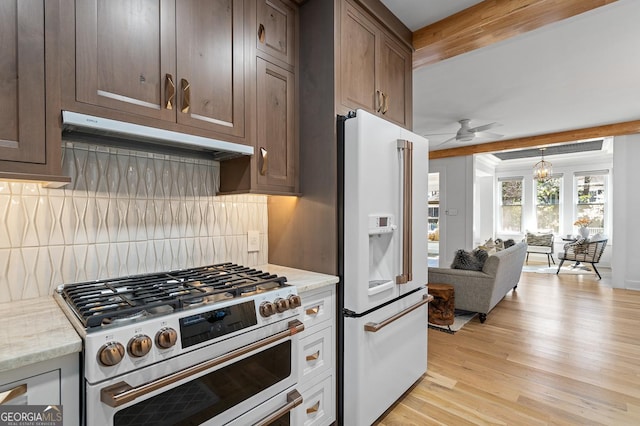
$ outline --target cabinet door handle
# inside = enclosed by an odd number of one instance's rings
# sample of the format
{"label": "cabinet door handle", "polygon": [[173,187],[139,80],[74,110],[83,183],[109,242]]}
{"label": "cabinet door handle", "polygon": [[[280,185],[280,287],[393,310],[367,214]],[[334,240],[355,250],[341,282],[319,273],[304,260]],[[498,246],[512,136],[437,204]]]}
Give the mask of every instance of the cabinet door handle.
{"label": "cabinet door handle", "polygon": [[175,101],[176,87],[171,74],[167,73],[165,80],[165,100],[166,98],[165,108],[172,111]]}
{"label": "cabinet door handle", "polygon": [[320,351],[319,350],[314,353],[306,356],[306,361],[314,361],[318,359],[319,359],[320,353]]}
{"label": "cabinet door handle", "polygon": [[320,307],[321,306],[314,306],[316,307],[306,309],[306,311],[305,311],[307,315],[316,315],[319,313]]}
{"label": "cabinet door handle", "polygon": [[13,400],[19,396],[27,393],[27,384],[25,383],[8,390],[0,393],[0,405],[6,404]]}
{"label": "cabinet door handle", "polygon": [[380,90],[376,90],[376,101],[377,105],[376,108],[376,112],[380,112],[382,107],[383,102],[382,97],[383,95],[381,91]]}
{"label": "cabinet door handle", "polygon": [[258,39],[260,43],[265,44],[266,32],[264,25],[261,23],[258,28]]}
{"label": "cabinet door handle", "polygon": [[267,157],[268,152],[265,148],[261,147],[260,148],[260,156],[261,160],[260,173],[263,177],[267,174],[268,170],[268,155]]}
{"label": "cabinet door handle", "polygon": [[319,409],[320,405],[320,401],[317,401],[314,405],[306,409],[306,413],[309,414],[316,413]]}
{"label": "cabinet door handle", "polygon": [[181,79],[181,89],[183,94],[182,97],[182,105],[181,112],[186,113],[188,113],[190,109],[190,85],[187,79]]}
{"label": "cabinet door handle", "polygon": [[382,105],[382,114],[386,114],[387,110],[388,112],[389,95],[383,94],[382,95],[383,102]]}

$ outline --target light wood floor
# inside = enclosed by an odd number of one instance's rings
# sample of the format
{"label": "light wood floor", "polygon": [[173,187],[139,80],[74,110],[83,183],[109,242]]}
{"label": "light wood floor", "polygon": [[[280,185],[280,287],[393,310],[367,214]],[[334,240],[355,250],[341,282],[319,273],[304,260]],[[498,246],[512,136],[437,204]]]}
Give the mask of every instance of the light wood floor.
{"label": "light wood floor", "polygon": [[405,425],[543,425],[554,424],[589,425],[640,425],[640,292],[607,288],[610,274],[604,274],[601,282],[593,275],[552,275],[533,273],[523,273],[519,286],[494,308],[483,325],[475,318],[454,335],[428,329],[428,372],[406,395],[379,419],[378,426]]}

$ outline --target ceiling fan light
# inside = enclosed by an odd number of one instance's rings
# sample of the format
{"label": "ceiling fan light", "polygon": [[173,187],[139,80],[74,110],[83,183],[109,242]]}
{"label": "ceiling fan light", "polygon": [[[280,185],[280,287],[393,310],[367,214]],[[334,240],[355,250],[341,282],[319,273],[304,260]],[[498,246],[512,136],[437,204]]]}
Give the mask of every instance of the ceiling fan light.
{"label": "ceiling fan light", "polygon": [[470,134],[468,135],[460,136],[457,140],[467,142],[473,140],[475,135],[474,134]]}

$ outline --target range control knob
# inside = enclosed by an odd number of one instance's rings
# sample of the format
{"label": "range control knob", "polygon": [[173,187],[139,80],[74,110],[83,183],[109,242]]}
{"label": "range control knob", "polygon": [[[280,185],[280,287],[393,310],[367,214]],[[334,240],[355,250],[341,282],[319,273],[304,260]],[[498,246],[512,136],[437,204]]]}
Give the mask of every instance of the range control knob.
{"label": "range control knob", "polygon": [[261,316],[264,317],[268,317],[276,313],[276,308],[274,304],[270,302],[262,302],[259,307],[259,311]]}
{"label": "range control knob", "polygon": [[277,298],[274,302],[274,303],[276,307],[276,312],[281,313],[289,309],[289,299]]}
{"label": "range control knob", "polygon": [[125,352],[124,346],[117,342],[109,342],[104,345],[99,349],[98,354],[98,358],[100,363],[105,366],[113,366],[117,364],[121,361],[124,356]]}
{"label": "range control knob", "polygon": [[290,308],[293,309],[301,306],[301,300],[300,296],[296,295],[291,295],[288,297]]}
{"label": "range control knob", "polygon": [[151,338],[146,335],[135,335],[128,343],[128,353],[133,357],[141,357],[147,354],[151,350],[152,342]]}
{"label": "range control knob", "polygon": [[156,333],[155,340],[157,346],[163,349],[167,349],[175,345],[177,338],[177,333],[175,329],[169,327],[165,327]]}

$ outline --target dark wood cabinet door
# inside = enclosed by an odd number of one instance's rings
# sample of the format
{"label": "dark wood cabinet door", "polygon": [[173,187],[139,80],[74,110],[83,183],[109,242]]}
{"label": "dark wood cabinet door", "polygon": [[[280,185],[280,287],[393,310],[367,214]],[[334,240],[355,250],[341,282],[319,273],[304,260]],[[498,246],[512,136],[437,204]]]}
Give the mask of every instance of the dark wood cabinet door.
{"label": "dark wood cabinet door", "polygon": [[267,186],[276,191],[291,192],[296,192],[296,167],[297,161],[295,113],[295,83],[293,74],[258,57],[257,62],[257,138],[256,149],[257,163],[257,177],[258,185]]}
{"label": "dark wood cabinet door", "polygon": [[46,163],[45,139],[45,30],[44,26],[45,0],[14,0],[0,2],[0,97],[2,104],[0,111],[0,160],[30,163]]}
{"label": "dark wood cabinet door", "polygon": [[175,58],[175,0],[84,0],[76,2],[76,95],[77,101],[164,120],[175,121],[175,103],[172,97],[173,87],[176,83]]}
{"label": "dark wood cabinet door", "polygon": [[339,77],[341,104],[350,109],[362,108],[372,112],[377,112],[380,104],[380,98],[376,85],[376,65],[378,52],[377,45],[377,27],[358,10],[347,2],[342,2],[340,57],[340,73]]}
{"label": "dark wood cabinet door", "polygon": [[410,127],[411,123],[412,106],[410,102],[412,98],[412,78],[411,74],[412,70],[412,57],[410,51],[392,40],[388,36],[382,35],[381,44],[379,68],[379,80],[378,87],[382,95],[382,105],[380,112],[386,118],[404,127]]}
{"label": "dark wood cabinet door", "polygon": [[179,79],[176,83],[178,94],[178,123],[231,135],[244,136],[245,126],[244,65],[245,61],[244,42],[244,9],[242,0],[177,0],[176,22],[177,70]]}
{"label": "dark wood cabinet door", "polygon": [[262,52],[269,55],[290,65],[294,65],[295,61],[295,34],[296,10],[281,0],[257,0],[257,17],[256,40],[258,52]]}

